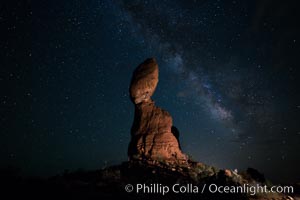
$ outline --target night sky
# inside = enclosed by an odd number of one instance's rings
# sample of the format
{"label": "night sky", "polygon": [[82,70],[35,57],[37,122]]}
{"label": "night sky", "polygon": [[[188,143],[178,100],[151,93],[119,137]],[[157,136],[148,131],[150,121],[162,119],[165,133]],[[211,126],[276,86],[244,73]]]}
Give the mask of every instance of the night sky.
{"label": "night sky", "polygon": [[299,63],[300,41],[299,10],[296,1],[251,0],[247,1],[194,0],[114,1],[107,0],[73,1],[27,1],[0,3],[1,43],[0,86],[1,90],[0,109],[0,167],[12,166],[19,168],[23,174],[30,175],[48,176],[60,173],[67,169],[97,169],[127,160],[127,149],[130,138],[130,129],[133,121],[134,107],[128,96],[128,89],[132,73],[136,66],[149,57],[156,57],[160,70],[159,84],[153,98],[158,106],[162,107],[172,115],[174,124],[179,130],[182,150],[194,159],[216,167],[242,170],[253,166],[273,181],[299,181],[300,175],[300,119]]}

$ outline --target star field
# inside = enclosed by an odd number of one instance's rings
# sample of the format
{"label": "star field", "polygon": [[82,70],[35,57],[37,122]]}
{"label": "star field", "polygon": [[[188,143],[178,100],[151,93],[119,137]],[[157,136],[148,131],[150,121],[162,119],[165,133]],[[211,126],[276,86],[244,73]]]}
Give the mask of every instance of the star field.
{"label": "star field", "polygon": [[218,167],[242,170],[248,167],[257,168],[276,181],[295,181],[299,174],[300,163],[299,156],[300,129],[298,124],[300,104],[297,54],[299,50],[299,27],[297,20],[296,3],[292,1],[285,3],[278,1],[221,1],[217,0],[171,1],[142,1],[138,0],[96,1],[50,1],[6,3],[2,6],[0,21],[6,31],[2,32],[1,50],[2,64],[0,76],[1,93],[1,130],[0,143],[1,167],[14,166],[20,168],[25,174],[36,175],[54,175],[66,169],[95,169],[127,160],[127,149],[130,138],[130,128],[133,121],[134,108],[128,96],[128,89],[132,73],[135,67],[148,57],[156,57],[160,68],[160,77],[158,86],[153,98],[158,105],[172,114],[174,125],[179,129],[182,150],[197,160]]}

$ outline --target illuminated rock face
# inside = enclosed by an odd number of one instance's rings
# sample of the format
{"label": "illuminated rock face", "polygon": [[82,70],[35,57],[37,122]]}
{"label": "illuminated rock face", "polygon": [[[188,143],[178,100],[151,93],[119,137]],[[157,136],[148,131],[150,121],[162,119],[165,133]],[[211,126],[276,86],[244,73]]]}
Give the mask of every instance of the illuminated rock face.
{"label": "illuminated rock face", "polygon": [[130,86],[130,97],[134,104],[138,104],[144,102],[150,101],[152,99],[150,99],[154,92],[156,88],[158,81],[158,66],[154,58],[150,58],[146,60],[136,68],[133,74]]}
{"label": "illuminated rock face", "polygon": [[[135,113],[134,120],[131,131],[131,139],[128,150],[128,155],[130,160],[139,159],[174,162],[180,161],[184,161],[187,159],[186,155],[181,152],[178,137],[178,132],[176,128],[172,127],[172,117],[168,112],[156,106],[154,102],[151,98],[156,88],[158,81],[158,66],[155,59],[151,58],[146,60],[136,68],[133,74],[130,87],[130,96],[132,101],[135,105]],[[172,130],[176,130],[176,133],[172,133]]]}

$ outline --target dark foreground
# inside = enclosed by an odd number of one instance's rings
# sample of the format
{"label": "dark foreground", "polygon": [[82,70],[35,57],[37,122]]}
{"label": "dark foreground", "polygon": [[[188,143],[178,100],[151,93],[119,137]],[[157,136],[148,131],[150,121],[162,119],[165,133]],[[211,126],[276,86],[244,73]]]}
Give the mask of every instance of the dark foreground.
{"label": "dark foreground", "polygon": [[[173,166],[166,163],[157,163],[151,164],[148,162],[135,161],[137,162],[125,162],[120,165],[106,168],[101,170],[89,171],[79,170],[75,172],[65,172],[64,174],[46,179],[32,178],[23,178],[4,172],[1,173],[1,185],[2,195],[12,198],[18,197],[20,198],[29,197],[39,199],[59,199],[63,198],[70,199],[147,199],[242,199],[297,199],[296,194],[299,193],[299,185],[294,185],[294,194],[261,194],[253,195],[242,193],[235,194],[231,193],[226,194],[217,192],[213,193],[209,192],[208,186],[212,184],[219,186],[240,186],[244,184],[252,185],[261,184],[271,188],[272,184],[264,178],[264,176],[254,169],[248,169],[246,172],[238,173],[228,170],[219,170],[201,163],[191,162],[187,165],[179,166]],[[137,187],[142,187],[138,190],[137,191]]]}

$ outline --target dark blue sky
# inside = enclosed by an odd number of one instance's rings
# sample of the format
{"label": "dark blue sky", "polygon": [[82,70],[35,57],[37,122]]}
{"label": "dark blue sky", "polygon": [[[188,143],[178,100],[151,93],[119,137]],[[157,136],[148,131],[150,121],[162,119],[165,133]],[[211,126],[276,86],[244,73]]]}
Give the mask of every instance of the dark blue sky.
{"label": "dark blue sky", "polygon": [[38,175],[53,175],[68,169],[86,168],[93,169],[127,160],[127,148],[129,141],[134,108],[128,96],[128,89],[133,69],[148,57],[155,57],[159,63],[160,75],[158,87],[153,98],[158,105],[171,113],[175,126],[179,129],[182,149],[196,160],[222,168],[228,168],[242,170],[250,166],[258,169],[275,181],[295,181],[299,175],[300,166],[299,153],[300,131],[298,122],[300,105],[297,55],[300,41],[295,2],[280,3],[280,1],[195,1],[121,1],[48,1],[7,3],[2,6],[0,21],[7,31],[0,34],[6,39],[1,42],[3,61],[0,77],[1,87],[4,86],[1,98],[1,136],[0,144],[1,166],[15,166],[22,169],[23,173]]}

